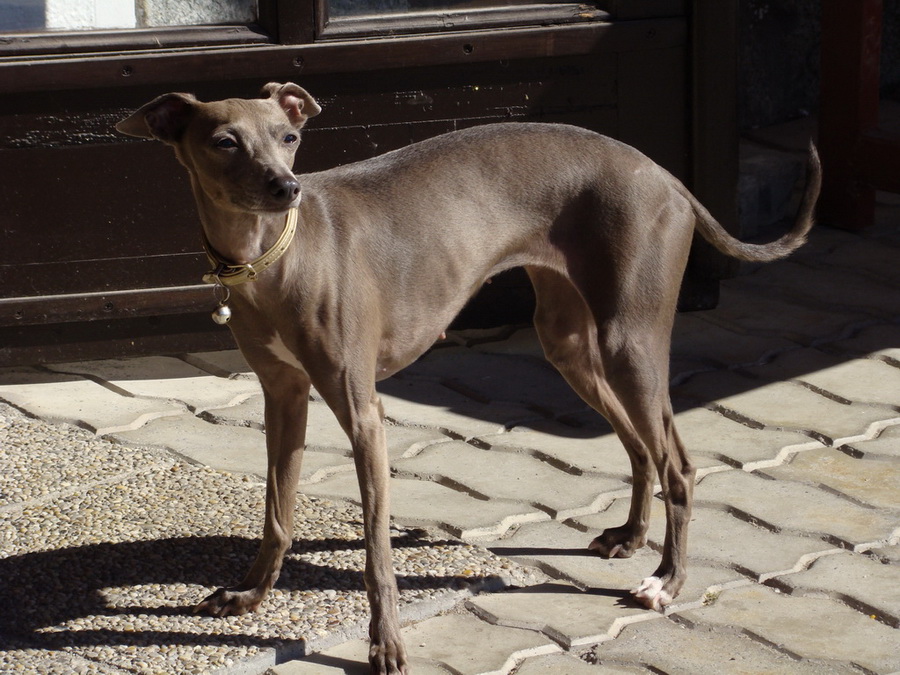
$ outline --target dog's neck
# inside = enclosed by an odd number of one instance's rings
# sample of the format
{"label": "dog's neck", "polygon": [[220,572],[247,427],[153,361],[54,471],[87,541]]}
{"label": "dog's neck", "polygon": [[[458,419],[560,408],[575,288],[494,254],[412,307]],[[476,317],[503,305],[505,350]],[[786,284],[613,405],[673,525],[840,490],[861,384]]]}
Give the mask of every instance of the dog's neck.
{"label": "dog's neck", "polygon": [[204,234],[208,243],[221,257],[234,264],[245,264],[258,258],[278,237],[284,228],[285,220],[285,213],[259,214],[223,207],[207,196],[195,191],[196,201]]}

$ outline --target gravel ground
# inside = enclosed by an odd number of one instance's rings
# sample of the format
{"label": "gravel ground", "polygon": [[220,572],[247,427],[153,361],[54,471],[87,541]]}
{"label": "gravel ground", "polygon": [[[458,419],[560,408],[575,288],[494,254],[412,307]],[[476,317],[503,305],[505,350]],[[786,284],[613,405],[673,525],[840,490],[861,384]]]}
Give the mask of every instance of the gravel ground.
{"label": "gravel ground", "polygon": [[[0,406],[0,672],[199,673],[219,671],[254,672],[253,663],[307,653],[364,633],[368,610],[362,578],[363,558],[361,512],[355,507],[299,495],[296,511],[295,539],[277,586],[257,613],[223,619],[192,615],[191,608],[219,585],[236,583],[255,557],[264,509],[264,484],[256,477],[227,474],[177,460],[166,454],[114,444],[74,427],[31,420],[9,406]],[[448,607],[479,588],[534,584],[532,573],[470,545],[433,537],[419,529],[394,531],[395,566],[401,589],[401,611],[412,618]]]}

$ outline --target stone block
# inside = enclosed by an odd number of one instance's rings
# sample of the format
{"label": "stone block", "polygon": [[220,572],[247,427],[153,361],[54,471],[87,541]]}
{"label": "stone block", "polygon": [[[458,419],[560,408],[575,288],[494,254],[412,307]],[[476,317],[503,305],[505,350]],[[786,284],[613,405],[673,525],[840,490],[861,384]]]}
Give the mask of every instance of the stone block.
{"label": "stone block", "polygon": [[[527,503],[544,511],[555,519],[596,511],[610,501],[603,494],[623,489],[620,480],[602,476],[578,476],[568,473],[521,452],[505,452],[497,449],[485,450],[460,441],[434,445],[411,459],[400,459],[393,466],[401,475],[406,474],[440,482],[489,499]],[[502,466],[502,473],[497,470]]]}
{"label": "stone block", "polygon": [[897,478],[900,473],[900,458],[889,457],[871,458],[856,458],[832,448],[816,449],[797,454],[786,465],[765,469],[761,473],[777,480],[795,481],[824,486],[833,491],[845,495],[858,502],[880,508],[896,508],[900,522],[900,490]]}
{"label": "stone block", "polygon": [[719,367],[756,363],[769,354],[795,347],[795,343],[784,338],[771,335],[748,335],[737,332],[708,320],[706,311],[699,313],[682,313],[677,315],[673,330],[672,353],[675,358],[690,358],[695,361]]}
{"label": "stone block", "polygon": [[739,630],[740,622],[735,627],[721,626],[714,628],[701,624],[692,627],[671,621],[663,620],[627,625],[616,640],[600,644],[594,651],[595,660],[604,673],[608,668],[641,667],[641,673],[648,667],[657,672],[685,675],[766,675],[774,673],[788,673],[799,675],[850,675],[857,671],[845,664],[835,664],[814,660],[799,660]]}
{"label": "stone block", "polygon": [[267,458],[264,434],[256,429],[228,425],[212,424],[188,413],[180,416],[153,421],[136,430],[119,432],[109,435],[114,439],[125,444],[163,448],[193,461],[222,471],[254,474],[265,478]]}
{"label": "stone block", "polygon": [[845,400],[884,406],[887,411],[900,409],[900,369],[876,359],[847,359],[829,355],[818,350],[808,348],[784,353],[765,365],[752,368],[749,372],[768,381],[793,380],[806,383],[816,388]]}
{"label": "stone block", "polygon": [[625,624],[636,620],[660,619],[661,615],[631,603],[619,594],[594,591],[583,591],[570,584],[556,582],[543,584],[512,592],[482,595],[466,602],[467,606],[484,620],[496,625],[535,631],[562,645],[566,650],[614,638]]}
{"label": "stone block", "polygon": [[850,606],[868,616],[874,617],[896,628],[900,628],[900,565],[884,563],[868,555],[845,552],[818,559],[806,570],[799,573],[781,576],[773,580],[773,585],[794,595],[824,595],[841,600]]}
{"label": "stone block", "polygon": [[[735,517],[719,506],[713,507],[694,505],[688,532],[688,554],[689,566],[708,565],[730,572],[726,577],[727,581],[735,581],[743,577],[755,580],[762,580],[778,574],[799,569],[818,556],[835,550],[834,546],[817,539],[783,532],[776,533]],[[621,499],[603,514],[578,518],[578,524],[596,530],[625,521],[628,512],[629,500]],[[661,550],[665,536],[665,512],[662,500],[653,499],[648,537],[652,549]],[[713,584],[705,581],[704,589]]]}
{"label": "stone block", "polygon": [[837,274],[830,268],[814,268],[787,260],[762,267],[759,272],[732,280],[732,285],[745,287],[764,296],[768,293],[781,293],[788,297],[813,306],[830,306],[839,311],[847,309],[853,312],[864,312],[871,316],[888,318],[895,315],[897,307],[897,290],[889,285],[875,283],[861,276],[850,274]]}
{"label": "stone block", "polygon": [[[392,478],[390,482],[392,518],[398,523],[414,526],[434,526],[464,539],[498,536],[516,524],[550,519],[547,514],[523,502],[487,501],[477,499],[458,491],[432,482]],[[320,482],[305,486],[304,493],[325,498],[346,500],[358,504],[360,500],[358,484],[354,474],[341,473]]]}
{"label": "stone block", "polygon": [[62,363],[49,366],[55,372],[72,373],[100,380],[126,395],[135,397],[178,401],[194,412],[235,405],[260,392],[260,387],[255,381],[214,376],[180,359],[162,356],[150,356],[124,359],[112,359],[72,363]]}
{"label": "stone block", "polygon": [[6,369],[0,376],[0,400],[4,400],[36,417],[52,422],[64,422],[85,428],[99,435],[138,428],[152,420],[164,417],[182,415],[185,411],[184,406],[162,400],[134,398],[122,395],[78,375],[52,374],[26,369]]}
{"label": "stone block", "polygon": [[404,426],[418,426],[441,430],[462,439],[468,439],[482,435],[497,433],[522,422],[540,416],[520,406],[479,402],[435,383],[421,380],[392,378],[379,384],[379,391],[383,404],[386,418]]}
{"label": "stone block", "polygon": [[686,447],[699,468],[705,468],[703,458],[724,463],[731,466],[746,469],[782,461],[793,452],[810,448],[822,447],[821,443],[812,440],[806,435],[799,432],[752,428],[728,418],[720,413],[698,406],[676,414],[675,419],[678,431]]}
{"label": "stone block", "polygon": [[864,507],[832,493],[804,483],[769,479],[739,471],[708,475],[694,490],[695,505],[721,505],[744,518],[755,519],[780,532],[792,532],[824,537],[831,542],[850,547],[867,547],[892,537],[898,523],[895,512]]}
{"label": "stone block", "polygon": [[826,598],[786,596],[757,584],[723,591],[712,605],[686,611],[677,615],[695,626],[702,625],[721,627],[741,626],[745,632],[778,647],[782,651],[800,658],[831,660],[845,666],[855,664],[873,673],[892,673],[900,668],[900,632],[883,624],[840,603]]}
{"label": "stone block", "polygon": [[480,620],[470,614],[448,614],[423,621],[405,629],[403,634],[410,656],[441,664],[452,672],[467,675],[494,673],[508,673],[520,661],[530,657],[561,652],[560,646],[537,632],[493,625]]}
{"label": "stone block", "polygon": [[564,411],[584,404],[555,369],[546,361],[518,355],[493,353],[487,354],[462,348],[435,350],[407,368],[403,374],[433,379],[478,401],[513,404],[549,411]]}
{"label": "stone block", "polygon": [[811,432],[836,443],[866,435],[872,425],[893,416],[889,411],[860,404],[847,404],[838,402],[793,382],[778,382],[770,383],[731,372],[725,373],[701,374],[675,389],[679,396],[686,396],[705,403],[712,402],[745,418],[765,426],[780,429]]}
{"label": "stone block", "polygon": [[[641,548],[630,558],[605,559],[587,548],[592,539],[600,533],[602,527],[622,524],[618,519],[601,522],[601,516],[590,516],[577,519],[577,528],[556,521],[521,525],[513,534],[483,544],[497,555],[510,558],[518,563],[535,566],[552,577],[573,582],[581,587],[619,598],[623,607],[639,607],[630,598],[630,590],[637,586],[640,580],[650,575],[660,563],[659,554],[650,547]],[[690,561],[688,582],[676,600],[676,605],[701,602],[709,589],[741,581],[744,577],[738,572],[720,567],[714,567],[702,561]],[[595,524],[600,526],[585,532],[589,524]]]}
{"label": "stone block", "polygon": [[862,328],[850,337],[827,344],[827,348],[861,356],[874,356],[890,358],[900,362],[900,326],[895,323],[883,323]]}
{"label": "stone block", "polygon": [[[555,654],[526,659],[516,671],[516,675],[598,675],[598,669],[584,660],[568,654]],[[647,672],[642,666],[614,665],[604,664],[603,675],[615,675],[642,674]]]}
{"label": "stone block", "polygon": [[900,424],[893,424],[885,427],[877,436],[870,439],[852,441],[840,448],[852,455],[868,459],[873,458],[900,458]]}
{"label": "stone block", "polygon": [[750,288],[737,284],[737,280],[726,280],[721,283],[719,304],[714,310],[704,313],[704,319],[739,333],[780,338],[807,345],[827,336],[839,337],[847,326],[871,319],[863,310],[844,307],[836,307],[829,309],[811,306],[801,301],[795,301],[770,292],[762,292],[757,288]]}

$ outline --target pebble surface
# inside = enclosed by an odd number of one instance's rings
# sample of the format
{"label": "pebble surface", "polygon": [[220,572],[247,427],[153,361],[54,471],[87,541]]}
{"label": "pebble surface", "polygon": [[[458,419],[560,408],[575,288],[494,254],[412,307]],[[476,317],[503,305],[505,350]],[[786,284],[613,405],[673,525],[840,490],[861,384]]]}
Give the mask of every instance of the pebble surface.
{"label": "pebble surface", "polygon": [[[363,634],[369,613],[362,577],[364,562],[361,510],[354,506],[298,495],[294,540],[277,585],[257,612],[237,617],[214,618],[192,614],[192,607],[221,585],[236,584],[253,561],[261,534],[265,486],[258,478],[221,472],[177,460],[164,453],[111,443],[79,428],[36,421],[0,404],[0,651],[0,673],[193,673],[226,672],[269,649],[297,655],[334,636],[357,637]],[[531,572],[476,547],[416,530],[394,530],[394,565],[401,591],[401,609],[423,602],[465,595],[485,585],[532,584]]]}

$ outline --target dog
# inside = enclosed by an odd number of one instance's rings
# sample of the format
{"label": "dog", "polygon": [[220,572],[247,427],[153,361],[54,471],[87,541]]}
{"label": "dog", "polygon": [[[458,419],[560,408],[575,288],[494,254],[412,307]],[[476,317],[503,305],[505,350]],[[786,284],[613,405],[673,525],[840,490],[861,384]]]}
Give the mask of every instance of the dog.
{"label": "dog", "polygon": [[242,353],[259,378],[264,394],[268,466],[264,532],[258,556],[240,585],[219,589],[197,605],[197,611],[222,616],[255,611],[275,582],[292,539],[292,516],[305,436],[310,385],[321,394],[350,438],[361,493],[366,554],[365,583],[371,609],[369,661],[375,673],[405,673],[409,669],[400,633],[389,533],[389,469],[377,382],[399,371],[426,351],[483,283],[504,270],[524,265],[536,292],[535,327],[546,356],[582,398],[610,421],[629,455],[633,470],[632,501],[626,523],[603,531],[588,547],[604,557],[628,557],[645,544],[655,474],[659,476],[666,513],[665,540],[659,567],[632,591],[637,601],[658,611],[671,602],[684,584],[687,533],[696,471],[676,431],[668,388],[670,340],[679,288],[695,232],[725,255],[761,263],[785,257],[805,242],[820,187],[821,169],[814,146],[810,146],[807,186],[793,229],[775,242],[758,246],[733,239],[677,179],[634,148],[591,131],[560,124],[500,123],[451,132],[371,159],[316,173],[297,176],[291,171],[304,124],[322,110],[311,95],[297,84],[269,83],[258,98],[201,102],[188,93],[168,93],[153,100],[116,125],[121,133],[168,143],[189,174],[211,267],[204,280],[216,285],[219,321],[227,320]]}

